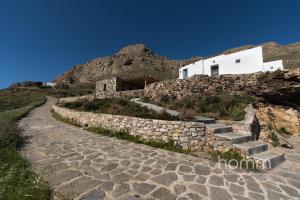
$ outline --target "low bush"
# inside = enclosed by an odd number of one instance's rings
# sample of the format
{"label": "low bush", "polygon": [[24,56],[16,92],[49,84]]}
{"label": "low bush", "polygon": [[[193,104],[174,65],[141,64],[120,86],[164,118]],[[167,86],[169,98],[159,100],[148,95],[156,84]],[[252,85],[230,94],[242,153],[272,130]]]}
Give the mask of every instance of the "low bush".
{"label": "low bush", "polygon": [[194,110],[190,109],[182,109],[179,116],[180,120],[187,121],[189,120],[190,121],[194,120],[193,119],[197,114]]}
{"label": "low bush", "polygon": [[65,107],[71,109],[75,109],[81,111],[87,111],[99,113],[128,116],[143,118],[153,119],[168,120],[179,120],[179,118],[168,114],[168,113],[164,112],[158,113],[145,107],[143,107],[135,103],[130,101],[129,99],[119,98],[108,98],[104,99],[96,99],[92,101],[79,101],[59,104],[59,106]]}
{"label": "low bush", "polygon": [[270,133],[270,138],[272,142],[272,144],[274,147],[279,146],[279,141],[277,135],[273,132]]}
{"label": "low bush", "polygon": [[236,94],[230,95],[221,95],[207,96],[193,95],[182,97],[184,98],[172,100],[172,99],[164,100],[162,104],[165,107],[175,110],[180,110],[183,116],[187,114],[190,115],[202,115],[207,117],[211,117],[217,119],[227,119],[236,121],[243,120],[245,114],[245,109],[247,105],[253,102],[252,97],[245,95],[241,95]]}
{"label": "low bush", "polygon": [[287,128],[282,127],[276,130],[279,134],[286,135],[291,135],[293,134],[286,129]]}

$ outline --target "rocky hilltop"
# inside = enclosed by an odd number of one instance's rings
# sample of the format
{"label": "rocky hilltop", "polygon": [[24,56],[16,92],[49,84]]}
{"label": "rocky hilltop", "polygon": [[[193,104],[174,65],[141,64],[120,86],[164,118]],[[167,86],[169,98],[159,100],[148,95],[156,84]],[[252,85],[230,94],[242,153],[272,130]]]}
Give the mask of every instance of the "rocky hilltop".
{"label": "rocky hilltop", "polygon": [[[137,44],[122,48],[118,52],[111,56],[97,58],[86,63],[77,65],[57,78],[55,82],[64,83],[93,82],[99,80],[116,76],[122,77],[124,79],[133,79],[147,76],[159,80],[173,79],[178,77],[178,69],[182,66],[186,65],[201,59],[201,57],[198,57],[186,60],[171,60],[166,57],[158,55],[148,48],[143,44]],[[262,43],[264,55],[264,61],[267,61],[279,59],[283,59],[285,68],[293,68],[300,67],[300,42],[287,45],[280,45],[274,42]],[[254,47],[258,45],[248,45],[231,49],[221,52],[227,54]]]}
{"label": "rocky hilltop", "polygon": [[190,63],[200,59],[201,58],[195,58],[187,60],[182,60],[178,61],[169,59],[163,56],[158,55],[148,48],[143,44],[137,44],[122,48],[116,53],[114,55],[100,58],[97,58],[86,63],[74,66],[73,68],[57,78],[55,82],[62,83],[91,82],[107,78],[110,78],[114,76],[118,76],[124,79],[131,79],[144,77],[149,76],[155,79],[159,80],[163,80],[168,79],[177,78],[178,68],[182,66]]}

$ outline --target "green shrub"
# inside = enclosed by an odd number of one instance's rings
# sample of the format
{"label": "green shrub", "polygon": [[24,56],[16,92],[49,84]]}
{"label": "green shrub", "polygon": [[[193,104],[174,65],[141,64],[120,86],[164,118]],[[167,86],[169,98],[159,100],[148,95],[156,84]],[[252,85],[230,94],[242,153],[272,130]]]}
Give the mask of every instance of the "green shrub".
{"label": "green shrub", "polygon": [[279,146],[279,142],[278,138],[274,132],[271,132],[270,137],[270,138],[272,142],[272,144],[274,147]]}
{"label": "green shrub", "polygon": [[77,101],[73,102],[66,102],[62,105],[65,107],[71,109],[77,109],[83,106],[83,101]]}
{"label": "green shrub", "polygon": [[281,134],[291,135],[293,134],[286,129],[287,128],[282,127],[276,130],[279,134]]}
{"label": "green shrub", "polygon": [[92,101],[79,101],[61,104],[60,106],[62,106],[71,109],[75,109],[81,111],[92,111],[92,112],[108,114],[117,115],[129,116],[136,117],[153,119],[170,120],[179,120],[179,118],[168,114],[168,113],[164,112],[158,113],[145,107],[143,107],[125,98],[107,98],[105,99],[96,99]]}
{"label": "green shrub", "polygon": [[194,114],[203,115],[208,117],[212,117],[218,119],[228,119],[238,121],[244,119],[245,109],[247,105],[253,102],[252,97],[245,95],[239,94],[241,95],[235,94],[231,95],[219,94],[220,95],[204,96],[192,95],[186,96],[180,99],[171,100],[163,102],[163,106],[175,110],[179,110],[183,113],[193,110]]}
{"label": "green shrub", "polygon": [[98,105],[93,102],[88,102],[83,105],[83,109],[86,111],[96,111],[100,108],[99,105]]}

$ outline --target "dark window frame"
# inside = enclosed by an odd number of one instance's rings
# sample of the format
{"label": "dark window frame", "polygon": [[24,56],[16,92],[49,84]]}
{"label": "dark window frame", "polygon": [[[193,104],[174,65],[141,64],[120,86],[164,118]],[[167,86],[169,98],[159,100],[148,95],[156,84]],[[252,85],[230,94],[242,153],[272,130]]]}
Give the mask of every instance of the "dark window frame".
{"label": "dark window frame", "polygon": [[182,70],[183,76],[183,78],[188,78],[188,68],[186,68]]}
{"label": "dark window frame", "polygon": [[236,64],[241,63],[241,59],[236,59],[235,62]]}

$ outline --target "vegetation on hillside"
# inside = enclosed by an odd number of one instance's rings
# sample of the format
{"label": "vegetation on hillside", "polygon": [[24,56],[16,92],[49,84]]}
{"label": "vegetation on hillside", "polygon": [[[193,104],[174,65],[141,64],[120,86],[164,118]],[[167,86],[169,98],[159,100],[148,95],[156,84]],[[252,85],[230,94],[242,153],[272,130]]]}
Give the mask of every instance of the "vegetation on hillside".
{"label": "vegetation on hillside", "polygon": [[48,187],[40,177],[30,170],[30,164],[16,151],[21,147],[24,142],[24,138],[20,134],[20,130],[17,128],[16,121],[25,116],[32,109],[44,103],[46,99],[43,95],[31,94],[29,92],[23,91],[0,90],[0,199],[11,200],[28,200],[26,199],[35,200],[42,200],[49,199],[50,195],[50,191]]}
{"label": "vegetation on hillside", "polygon": [[[16,86],[12,87],[8,90],[2,91],[4,92],[3,96],[6,93],[13,94],[15,93],[17,97],[22,99],[24,95],[35,94],[41,95],[52,96],[58,98],[80,96],[86,95],[94,93],[95,84],[93,83],[76,83],[78,84],[63,85],[65,84],[58,85],[54,88],[46,86]],[[11,102],[7,101],[5,101],[9,104]],[[17,85],[19,84],[15,84],[13,85]]]}
{"label": "vegetation on hillside", "polygon": [[143,118],[151,119],[170,120],[179,120],[179,118],[177,117],[172,116],[165,112],[158,113],[145,107],[143,107],[125,98],[108,98],[104,99],[96,99],[92,101],[90,101],[82,100],[73,102],[61,103],[60,106],[65,107],[71,109],[75,109],[81,111],[87,111],[91,112],[108,114],[128,116]]}
{"label": "vegetation on hillside", "polygon": [[[222,119],[238,121],[244,119],[245,109],[247,105],[253,102],[253,100],[250,96],[238,94],[231,95],[227,94],[221,94],[223,95],[202,96],[198,95],[194,95],[186,96],[180,99],[175,99],[175,100],[168,98],[164,99],[164,101],[158,103],[162,106],[175,110],[181,111],[181,115],[186,118],[191,118],[196,115],[198,115],[215,118],[216,119]],[[143,101],[150,101],[148,100],[144,98]]]}

